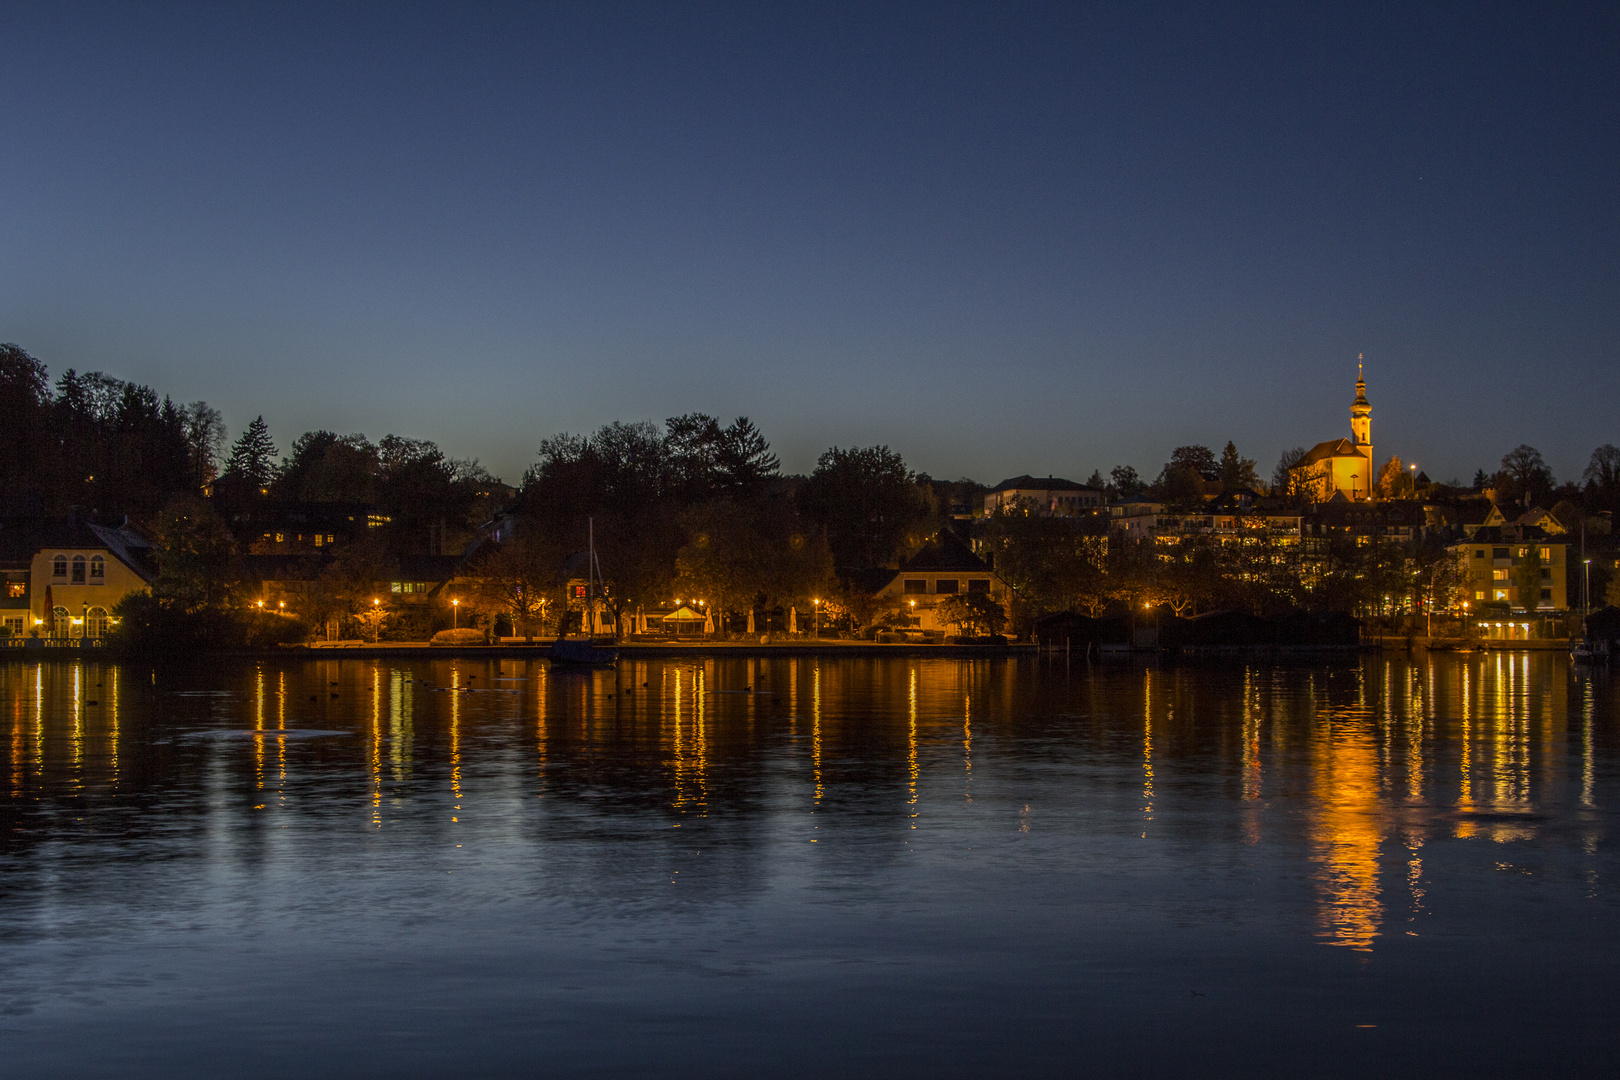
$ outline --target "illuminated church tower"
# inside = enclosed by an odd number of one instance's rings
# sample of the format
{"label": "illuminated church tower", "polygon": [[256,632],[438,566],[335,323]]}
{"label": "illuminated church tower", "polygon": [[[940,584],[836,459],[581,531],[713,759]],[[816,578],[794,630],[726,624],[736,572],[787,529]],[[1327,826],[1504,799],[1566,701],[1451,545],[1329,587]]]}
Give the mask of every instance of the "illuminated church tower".
{"label": "illuminated church tower", "polygon": [[1351,408],[1351,425],[1353,441],[1359,451],[1372,461],[1372,446],[1370,436],[1370,405],[1366,397],[1363,367],[1363,356],[1358,355],[1358,379],[1356,385],[1356,396]]}

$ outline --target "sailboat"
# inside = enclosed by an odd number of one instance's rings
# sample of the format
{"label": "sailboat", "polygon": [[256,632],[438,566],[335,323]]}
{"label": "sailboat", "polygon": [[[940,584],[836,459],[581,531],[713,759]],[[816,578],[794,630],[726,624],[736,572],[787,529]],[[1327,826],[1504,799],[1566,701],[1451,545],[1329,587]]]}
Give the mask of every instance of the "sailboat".
{"label": "sailboat", "polygon": [[553,663],[593,666],[611,665],[616,662],[618,651],[616,639],[611,637],[605,642],[598,641],[595,634],[596,620],[597,587],[602,578],[594,550],[594,519],[589,519],[589,547],[584,636],[579,638],[561,636],[553,642],[549,655]]}

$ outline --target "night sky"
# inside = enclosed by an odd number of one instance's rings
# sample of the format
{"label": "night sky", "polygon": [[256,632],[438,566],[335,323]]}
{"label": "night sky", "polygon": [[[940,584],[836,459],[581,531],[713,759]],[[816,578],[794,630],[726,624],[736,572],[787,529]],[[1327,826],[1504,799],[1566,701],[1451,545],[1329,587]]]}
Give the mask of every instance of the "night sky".
{"label": "night sky", "polygon": [[260,412],[283,448],[310,427],[429,438],[516,481],[544,435],[696,410],[755,419],[792,471],[807,471],[827,445],[889,443],[917,470],[994,482],[1021,472],[1083,477],[1125,462],[1153,475],[1176,444],[1235,442],[1268,475],[1283,448],[1347,435],[1357,353],[1365,352],[1377,459],[1396,452],[1438,479],[1467,478],[1522,441],[1541,447],[1560,480],[1576,477],[1594,445],[1620,441],[1620,146],[1617,5],[1127,5],[1038,6],[709,5],[512,7],[12,5],[0,12],[0,335],[61,369],[100,370],[222,408],[233,437]]}

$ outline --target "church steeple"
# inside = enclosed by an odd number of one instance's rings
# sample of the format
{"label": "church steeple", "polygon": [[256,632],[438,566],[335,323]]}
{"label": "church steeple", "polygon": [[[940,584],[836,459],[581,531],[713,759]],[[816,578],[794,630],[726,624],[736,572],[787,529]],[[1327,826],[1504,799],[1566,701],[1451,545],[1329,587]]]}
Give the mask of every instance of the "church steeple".
{"label": "church steeple", "polygon": [[1352,439],[1358,448],[1371,459],[1370,419],[1371,408],[1365,394],[1364,365],[1364,356],[1358,353],[1358,379],[1356,385],[1356,397],[1351,407],[1351,417]]}

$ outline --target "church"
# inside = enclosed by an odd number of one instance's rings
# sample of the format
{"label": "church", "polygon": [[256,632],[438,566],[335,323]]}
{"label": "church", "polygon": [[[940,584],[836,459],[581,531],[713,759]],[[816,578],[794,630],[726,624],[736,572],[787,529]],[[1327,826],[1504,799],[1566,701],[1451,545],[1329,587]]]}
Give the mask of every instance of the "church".
{"label": "church", "polygon": [[1373,450],[1370,438],[1370,405],[1366,397],[1362,357],[1358,357],[1358,375],[1355,398],[1351,408],[1351,437],[1322,442],[1311,448],[1290,470],[1295,490],[1303,492],[1316,501],[1323,502],[1341,498],[1354,502],[1371,498],[1374,480]]}

